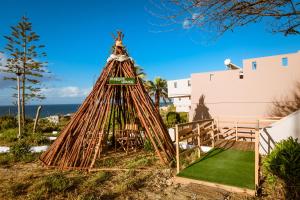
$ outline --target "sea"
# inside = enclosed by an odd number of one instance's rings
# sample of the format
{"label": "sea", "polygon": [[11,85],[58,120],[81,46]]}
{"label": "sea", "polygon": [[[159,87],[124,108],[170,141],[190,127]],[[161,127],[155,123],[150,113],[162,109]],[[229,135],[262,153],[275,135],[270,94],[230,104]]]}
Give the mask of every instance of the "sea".
{"label": "sea", "polygon": [[[42,118],[53,115],[64,115],[74,113],[77,111],[81,104],[55,104],[51,105],[42,105],[41,104],[42,108],[40,112],[40,117]],[[15,116],[17,115],[17,106],[11,105],[7,106],[0,106],[0,116],[8,115]],[[39,105],[27,105],[26,107],[25,105],[26,116],[29,118],[34,118],[36,114],[37,109]]]}
{"label": "sea", "polygon": [[[50,105],[48,104],[46,105],[42,105],[41,104],[42,108],[40,112],[40,117],[42,118],[47,117],[53,115],[64,115],[74,113],[77,111],[81,104],[54,104]],[[1,106],[0,104],[0,116],[10,115],[11,116],[16,116],[17,114],[17,106],[13,105]],[[25,108],[26,113],[26,117],[31,118],[35,118],[36,112],[39,105],[26,105]],[[159,106],[166,106],[172,104],[170,103],[165,103],[161,102]]]}

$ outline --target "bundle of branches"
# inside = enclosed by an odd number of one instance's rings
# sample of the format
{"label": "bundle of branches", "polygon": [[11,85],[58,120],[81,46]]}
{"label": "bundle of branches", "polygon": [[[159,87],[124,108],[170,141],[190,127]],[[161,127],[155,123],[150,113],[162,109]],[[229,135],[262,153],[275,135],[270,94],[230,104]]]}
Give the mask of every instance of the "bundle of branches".
{"label": "bundle of branches", "polygon": [[[165,126],[159,113],[145,89],[142,80],[137,75],[134,68],[134,63],[127,53],[122,44],[123,33],[118,32],[112,54],[91,92],[79,109],[74,115],[69,123],[64,129],[61,134],[45,153],[40,156],[40,160],[47,166],[56,166],[62,169],[90,169],[94,166],[96,159],[101,156],[107,143],[108,134],[111,133],[115,134],[115,128],[124,129],[127,124],[138,122],[144,131],[147,138],[152,144],[156,152],[162,163],[166,164],[172,160],[175,152],[172,142]],[[111,80],[116,80],[120,78],[125,78],[135,80],[133,84],[126,84],[112,83]]]}

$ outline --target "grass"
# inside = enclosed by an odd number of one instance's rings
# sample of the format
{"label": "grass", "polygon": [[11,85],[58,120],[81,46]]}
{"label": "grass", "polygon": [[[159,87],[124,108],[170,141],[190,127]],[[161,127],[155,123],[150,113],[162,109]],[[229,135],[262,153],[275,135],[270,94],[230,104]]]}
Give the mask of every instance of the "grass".
{"label": "grass", "polygon": [[226,150],[215,148],[207,153],[206,155],[195,162],[180,172],[177,176],[185,177],[193,179],[206,181],[239,187],[243,188],[254,189],[255,187],[254,167],[255,155],[253,151]]}

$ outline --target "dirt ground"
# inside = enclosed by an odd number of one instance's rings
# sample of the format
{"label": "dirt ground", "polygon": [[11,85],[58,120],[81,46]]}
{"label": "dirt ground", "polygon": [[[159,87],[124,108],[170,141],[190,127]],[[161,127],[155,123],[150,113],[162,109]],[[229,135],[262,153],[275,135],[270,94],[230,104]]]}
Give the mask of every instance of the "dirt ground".
{"label": "dirt ground", "polygon": [[[162,199],[183,200],[187,199],[216,200],[234,200],[253,199],[253,197],[228,192],[223,190],[205,186],[193,184],[188,185],[174,184],[172,181],[173,171],[169,169],[154,169],[149,171],[136,171],[133,175],[134,178],[141,177],[147,177],[137,185],[127,190],[123,190],[120,192],[115,192],[114,187],[121,183],[122,179],[119,179],[127,172],[118,171],[110,172],[111,174],[110,178],[96,187],[101,187],[101,195],[99,192],[99,198],[92,198],[95,199]],[[7,199],[30,199],[30,189],[18,195],[10,194],[11,187],[14,183],[23,182],[28,182],[32,184],[40,178],[49,175],[55,171],[52,169],[47,169],[41,166],[39,162],[33,162],[35,163],[19,164],[6,168],[0,168],[0,199],[6,200]],[[80,190],[76,191],[76,188],[66,196],[56,195],[58,196],[51,196],[51,199],[80,199]],[[109,195],[103,195],[104,193]]]}

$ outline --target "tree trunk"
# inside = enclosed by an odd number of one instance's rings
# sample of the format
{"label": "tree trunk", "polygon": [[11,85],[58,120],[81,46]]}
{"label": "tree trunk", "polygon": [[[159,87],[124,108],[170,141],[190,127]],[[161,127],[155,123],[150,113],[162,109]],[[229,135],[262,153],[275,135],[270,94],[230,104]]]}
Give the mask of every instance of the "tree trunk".
{"label": "tree trunk", "polygon": [[17,102],[18,106],[18,139],[22,138],[21,137],[21,122],[20,107],[20,75],[17,75],[17,88],[18,98]]}
{"label": "tree trunk", "polygon": [[25,38],[23,51],[24,55],[23,60],[23,66],[22,83],[23,84],[22,91],[22,124],[24,129],[25,125],[25,115],[26,117],[25,110],[25,95],[26,97],[25,93],[26,89],[25,85],[26,79],[26,70],[27,54],[27,35],[25,31]]}
{"label": "tree trunk", "polygon": [[24,130],[25,124],[25,66],[24,66],[22,78],[22,101],[21,105],[22,119],[22,126]]}
{"label": "tree trunk", "polygon": [[160,95],[158,91],[156,91],[155,96],[155,106],[159,112],[159,103]]}
{"label": "tree trunk", "polygon": [[33,130],[33,135],[35,133],[39,118],[41,107],[42,109],[42,106],[38,106],[35,119]]}

